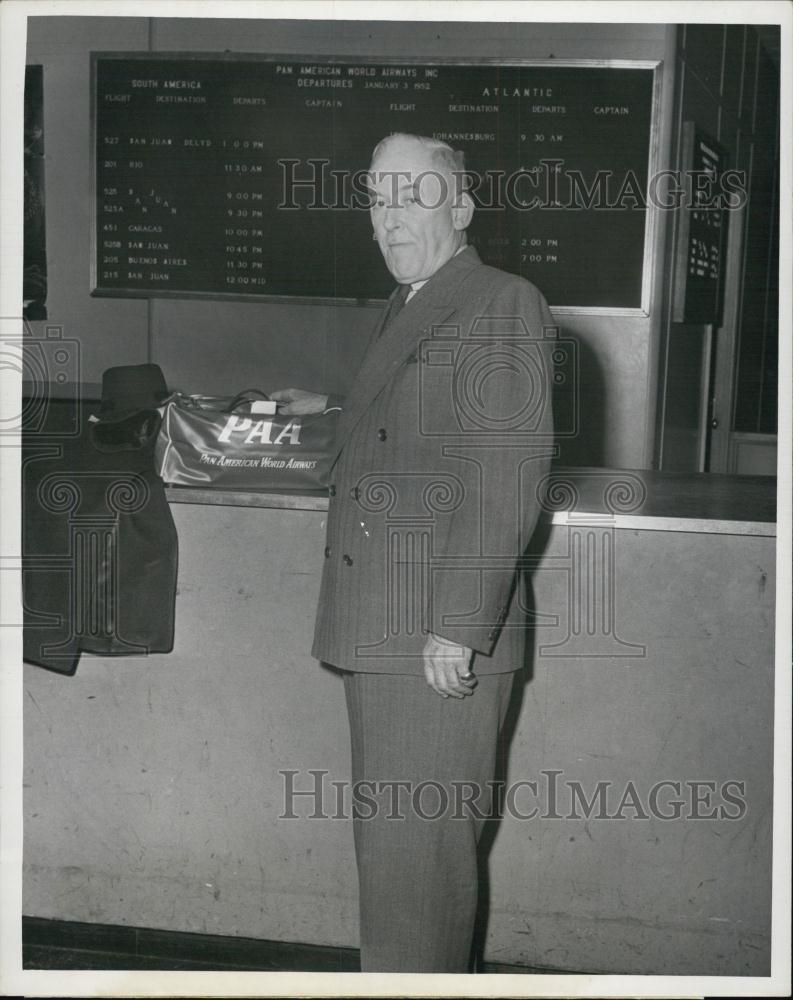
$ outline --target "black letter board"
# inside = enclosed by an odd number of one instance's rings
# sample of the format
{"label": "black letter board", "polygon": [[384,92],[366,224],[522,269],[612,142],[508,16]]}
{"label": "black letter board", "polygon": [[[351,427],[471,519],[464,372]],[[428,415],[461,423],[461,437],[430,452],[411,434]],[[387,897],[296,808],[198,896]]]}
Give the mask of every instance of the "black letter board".
{"label": "black letter board", "polygon": [[289,297],[305,299],[380,300],[394,286],[372,237],[363,179],[375,143],[392,131],[431,135],[465,151],[477,209],[468,236],[485,261],[535,282],[553,306],[637,310],[642,307],[649,170],[656,64],[484,63],[391,61],[236,55],[94,53],[95,217],[92,294],[123,296]]}
{"label": "black letter board", "polygon": [[681,164],[685,181],[683,186],[685,200],[681,207],[676,246],[673,318],[674,322],[720,324],[723,301],[723,277],[725,265],[726,237],[728,215],[724,208],[722,182],[727,156],[725,148],[690,121],[683,124]]}

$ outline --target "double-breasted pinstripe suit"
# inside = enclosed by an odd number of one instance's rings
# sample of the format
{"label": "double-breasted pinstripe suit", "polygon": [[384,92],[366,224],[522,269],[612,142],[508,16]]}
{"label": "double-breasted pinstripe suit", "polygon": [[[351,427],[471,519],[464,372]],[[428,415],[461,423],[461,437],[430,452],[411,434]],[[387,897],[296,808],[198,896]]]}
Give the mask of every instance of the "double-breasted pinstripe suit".
{"label": "double-breasted pinstripe suit", "polygon": [[[515,565],[533,533],[539,511],[538,486],[548,470],[552,449],[550,350],[553,342],[553,320],[541,294],[528,281],[484,265],[471,246],[448,260],[389,323],[387,309],[374,332],[340,418],[328,516],[327,541],[312,655],[343,670],[352,735],[353,781],[435,782],[446,790],[457,780],[484,785],[493,775],[498,730],[506,710],[513,674],[523,663],[525,619]],[[355,833],[361,895],[362,968],[371,971],[466,971],[477,895],[476,850],[482,817],[388,820],[382,808],[377,816],[355,819]],[[425,683],[422,654],[428,631],[471,648],[479,687],[470,698],[441,700]]]}
{"label": "double-breasted pinstripe suit", "polygon": [[352,671],[422,674],[421,650],[428,630],[476,650],[474,669],[478,675],[516,670],[521,664],[523,621],[517,601],[512,601],[516,562],[531,536],[540,510],[536,487],[548,470],[552,434],[549,359],[553,320],[541,294],[527,281],[482,264],[471,246],[447,262],[410,301],[387,328],[375,330],[340,419],[328,517],[327,542],[313,651],[317,658]]}

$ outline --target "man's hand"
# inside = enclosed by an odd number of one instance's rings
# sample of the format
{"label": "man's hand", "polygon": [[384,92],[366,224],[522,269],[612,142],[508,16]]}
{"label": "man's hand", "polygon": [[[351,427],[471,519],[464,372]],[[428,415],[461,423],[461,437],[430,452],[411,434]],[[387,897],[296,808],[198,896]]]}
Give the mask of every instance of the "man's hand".
{"label": "man's hand", "polygon": [[294,416],[321,413],[327,408],[328,394],[318,394],[305,390],[292,388],[270,392],[270,398],[278,403],[277,411],[279,415],[288,416]]}
{"label": "man's hand", "polygon": [[475,677],[471,677],[466,680],[460,679],[469,673],[472,654],[471,649],[430,633],[425,644],[423,655],[425,677],[430,687],[443,697],[463,698],[473,694],[477,682]]}

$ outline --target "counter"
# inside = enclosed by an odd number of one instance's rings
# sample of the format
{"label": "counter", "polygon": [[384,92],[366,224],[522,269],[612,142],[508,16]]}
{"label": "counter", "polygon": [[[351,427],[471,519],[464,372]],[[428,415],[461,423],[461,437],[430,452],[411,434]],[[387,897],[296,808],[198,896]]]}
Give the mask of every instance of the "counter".
{"label": "counter", "polygon": [[[531,548],[530,659],[518,676],[505,734],[502,778],[516,793],[512,808],[487,830],[490,913],[484,954],[492,961],[557,969],[640,974],[765,975],[769,972],[774,669],[775,539],[773,480],[577,468],[556,471],[548,493],[550,509]],[[25,914],[33,916],[353,947],[357,944],[356,882],[351,831],[344,820],[310,817],[317,790],[349,777],[349,745],[341,679],[310,658],[310,640],[322,566],[327,498],[323,494],[245,493],[169,488],[180,547],[175,649],[168,655],[116,659],[84,656],[73,678],[25,667]],[[298,819],[285,819],[286,770],[306,796],[294,802]],[[541,815],[528,816],[541,799]]]}
{"label": "counter", "polygon": [[[731,534],[751,534],[772,536],[776,535],[776,478],[760,476],[737,476],[576,467],[555,468],[548,480],[545,508],[554,524],[567,524],[587,515],[608,515],[616,528]],[[328,506],[327,492],[323,490],[230,491],[225,489],[169,486],[166,491],[168,500],[172,503],[325,511]]]}

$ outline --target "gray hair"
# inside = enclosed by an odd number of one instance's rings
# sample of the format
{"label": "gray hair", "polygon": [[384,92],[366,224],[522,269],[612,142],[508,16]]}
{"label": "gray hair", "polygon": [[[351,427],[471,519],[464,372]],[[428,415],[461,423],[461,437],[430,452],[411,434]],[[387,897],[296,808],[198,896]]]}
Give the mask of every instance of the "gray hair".
{"label": "gray hair", "polygon": [[427,150],[436,166],[454,181],[455,194],[459,194],[467,188],[465,155],[462,150],[456,150],[445,142],[434,138],[415,134],[398,132],[390,134],[379,141],[372,152],[371,165],[390,143],[399,140],[406,140],[415,142]]}

